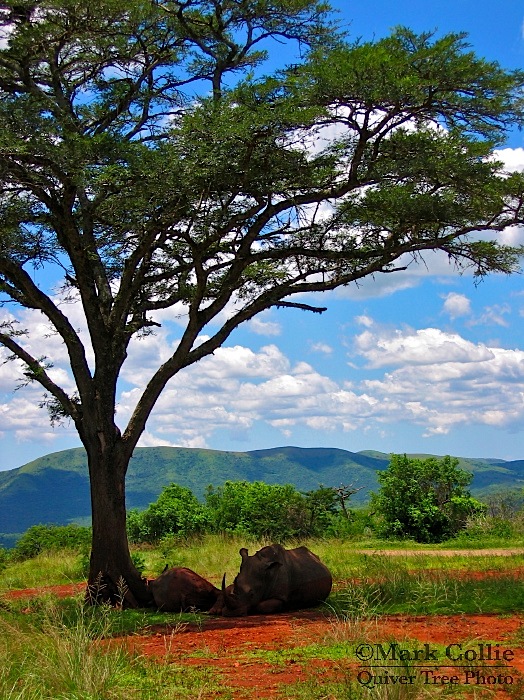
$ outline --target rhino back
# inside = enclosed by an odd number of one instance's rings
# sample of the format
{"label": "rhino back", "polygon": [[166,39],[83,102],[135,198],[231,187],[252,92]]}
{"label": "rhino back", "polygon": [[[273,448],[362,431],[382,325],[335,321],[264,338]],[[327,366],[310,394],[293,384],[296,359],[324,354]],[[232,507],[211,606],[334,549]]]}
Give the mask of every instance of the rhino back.
{"label": "rhino back", "polygon": [[332,577],[329,570],[314,553],[305,547],[285,551],[287,578],[287,591],[286,602],[291,607],[322,602],[328,597],[332,586]]}
{"label": "rhino back", "polygon": [[194,608],[201,610],[208,610],[216,601],[219,591],[215,586],[195,572],[185,567],[173,567],[162,574],[156,579],[149,582],[149,584],[156,606],[166,612],[175,612],[187,610]]}

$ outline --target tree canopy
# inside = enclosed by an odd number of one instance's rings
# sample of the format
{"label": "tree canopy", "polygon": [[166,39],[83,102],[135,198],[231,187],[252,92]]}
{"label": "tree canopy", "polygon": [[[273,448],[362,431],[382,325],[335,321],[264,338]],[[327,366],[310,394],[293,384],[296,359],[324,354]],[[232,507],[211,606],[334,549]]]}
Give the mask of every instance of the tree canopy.
{"label": "tree canopy", "polygon": [[[351,42],[335,24],[328,4],[312,0],[103,0],[94,4],[74,0],[25,0],[0,6],[4,38],[0,46],[0,236],[0,342],[21,366],[26,381],[41,384],[52,419],[71,418],[87,451],[92,488],[93,542],[90,581],[101,571],[110,582],[123,575],[137,601],[145,595],[129,559],[125,537],[124,480],[128,462],[160,394],[170,378],[220,347],[240,324],[275,306],[322,312],[304,293],[332,290],[380,272],[395,273],[429,250],[443,250],[456,265],[472,268],[476,275],[517,269],[519,251],[497,243],[497,232],[523,221],[523,176],[505,173],[492,154],[510,126],[522,124],[522,71],[510,72],[473,54],[462,34],[439,36],[399,28],[388,38],[374,42]],[[161,312],[176,306],[186,323],[172,355],[152,372],[127,425],[116,424],[117,383],[133,336],[153,332]],[[43,339],[17,323],[18,308],[38,309],[68,350],[74,389],[57,380]],[[59,294],[38,283],[31,270],[45,266],[62,279]],[[276,41],[295,46],[292,62],[274,67]],[[88,335],[81,335],[68,311],[67,299],[81,307]],[[227,309],[227,319],[216,328],[209,325]],[[271,71],[264,61],[273,53]]]}
{"label": "tree canopy", "polygon": [[423,459],[411,458],[405,455],[392,455],[391,462],[386,470],[378,474],[379,492],[372,497],[372,505],[383,519],[382,532],[387,537],[406,537],[421,542],[440,542],[457,534],[465,525],[468,517],[483,513],[486,507],[471,496],[467,489],[474,475],[459,468],[459,459],[447,456],[439,460],[434,457]]}

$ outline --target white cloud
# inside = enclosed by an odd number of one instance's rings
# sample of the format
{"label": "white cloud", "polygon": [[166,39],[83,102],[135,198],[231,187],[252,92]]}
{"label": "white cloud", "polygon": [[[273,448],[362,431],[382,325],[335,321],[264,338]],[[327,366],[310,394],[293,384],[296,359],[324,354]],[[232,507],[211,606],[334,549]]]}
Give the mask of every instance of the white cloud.
{"label": "white cloud", "polygon": [[505,303],[506,304],[496,304],[485,308],[483,312],[480,316],[469,321],[468,325],[472,326],[477,325],[495,325],[503,327],[509,327],[509,323],[505,317],[506,316],[511,313],[511,308],[509,304]]}
{"label": "white cloud", "polygon": [[365,331],[356,337],[355,342],[356,349],[367,361],[368,368],[376,368],[388,366],[420,365],[425,366],[443,362],[484,361],[492,358],[492,350],[481,345],[476,345],[455,334],[449,334],[435,328],[428,328],[415,331],[411,329],[376,332]]}
{"label": "white cloud", "polygon": [[[140,444],[203,447],[212,444],[215,433],[225,433],[232,440],[242,440],[260,423],[278,429],[287,440],[299,426],[318,433],[377,430],[393,424],[416,425],[425,436],[444,435],[463,426],[473,424],[520,430],[524,417],[524,350],[512,350],[475,343],[456,333],[448,333],[436,328],[413,329],[384,327],[364,315],[357,318],[364,330],[354,338],[354,358],[368,367],[360,382],[352,369],[346,380],[326,376],[306,362],[293,362],[273,343],[256,351],[240,345],[222,348],[182,372],[169,383],[159,400]],[[162,332],[135,344],[129,358],[130,365],[125,376],[128,386],[121,394],[117,414],[118,423],[123,426],[130,417],[152,367],[170,352],[173,344],[168,335]],[[13,434],[19,440],[32,439],[37,431],[39,440],[51,440],[58,434],[49,427],[46,412],[37,408],[40,393],[36,387],[30,387],[22,393],[6,396],[0,407],[0,432]],[[332,346],[321,344],[324,352]]]}
{"label": "white cloud", "polygon": [[355,318],[355,323],[364,327],[368,328],[372,327],[374,323],[373,319],[366,315],[361,315],[356,317]]}
{"label": "white cloud", "polygon": [[29,442],[37,440],[46,443],[50,443],[58,437],[63,437],[67,433],[74,436],[75,431],[72,425],[66,421],[62,426],[54,428],[50,425],[49,418],[46,410],[38,407],[43,393],[36,387],[29,387],[14,395],[6,394],[3,398],[4,402],[0,404],[0,434],[10,434],[18,442]]}
{"label": "white cloud", "polygon": [[320,353],[326,355],[331,355],[333,352],[333,347],[326,343],[322,342],[317,342],[311,344],[310,348],[312,352]]}
{"label": "white cloud", "polygon": [[162,396],[151,420],[149,442],[206,445],[216,431],[226,431],[231,435],[241,435],[261,422],[271,425],[289,439],[298,425],[320,432],[367,430],[372,426],[401,423],[420,426],[425,436],[444,435],[461,426],[471,424],[496,426],[502,429],[520,429],[524,415],[524,351],[490,347],[435,328],[392,330],[369,322],[369,328],[355,338],[355,352],[366,362],[369,369],[383,372],[376,378],[353,382],[337,381],[320,373],[308,363],[300,362],[293,364],[274,346],[268,346],[257,353],[242,347],[227,348],[187,370],[173,381]]}
{"label": "white cloud", "polygon": [[524,172],[524,148],[519,147],[517,148],[513,148],[495,149],[494,154],[495,158],[503,163],[506,170],[510,172]]}
{"label": "white cloud", "polygon": [[443,307],[443,310],[453,319],[463,316],[467,316],[471,314],[471,304],[469,298],[462,294],[451,292],[443,297],[445,299]]}
{"label": "white cloud", "polygon": [[490,347],[473,343],[455,334],[448,334],[436,329],[425,329],[416,331],[379,332],[372,337],[368,334],[358,345],[371,367],[391,366],[396,368],[385,373],[382,378],[363,381],[361,387],[378,399],[397,404],[398,415],[384,415],[383,420],[409,421],[425,427],[426,435],[444,434],[461,425],[477,424],[492,425],[508,429],[520,429],[524,415],[524,351]]}
{"label": "white cloud", "polygon": [[279,323],[273,321],[267,320],[270,312],[263,312],[248,322],[248,328],[253,332],[259,335],[268,336],[277,336],[281,334],[281,327]]}

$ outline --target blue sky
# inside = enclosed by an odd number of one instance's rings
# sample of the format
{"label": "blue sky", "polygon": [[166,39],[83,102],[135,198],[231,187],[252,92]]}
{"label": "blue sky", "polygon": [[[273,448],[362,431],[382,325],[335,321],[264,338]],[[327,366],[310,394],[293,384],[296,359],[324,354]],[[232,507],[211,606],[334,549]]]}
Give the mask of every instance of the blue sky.
{"label": "blue sky", "polygon": [[[366,281],[361,287],[342,290],[315,299],[329,310],[321,316],[288,310],[270,311],[236,332],[224,348],[181,375],[167,387],[149,423],[142,445],[168,444],[241,451],[291,444],[307,447],[332,446],[355,451],[373,449],[388,452],[417,452],[511,459],[524,459],[524,276],[491,276],[476,286],[470,274],[459,275],[442,257],[429,255],[426,266],[410,267],[406,272]],[[523,4],[514,0],[504,0],[495,6],[482,0],[460,0],[425,3],[405,0],[346,3],[338,0],[332,4],[341,10],[341,19],[348,24],[352,37],[367,39],[384,37],[394,25],[404,24],[416,30],[467,31],[474,51],[511,69],[524,65]],[[14,468],[47,453],[80,445],[71,426],[50,428],[45,411],[38,409],[39,391],[31,388],[14,392],[14,373],[10,365],[0,365],[0,469]],[[181,332],[174,314],[165,313],[159,334],[134,343],[123,381],[117,418],[124,424],[136,395],[157,363],[166,357]],[[524,135],[515,130],[499,155],[512,169],[524,169]],[[507,242],[524,243],[524,233],[515,229],[502,234]],[[65,363],[54,371],[67,383]],[[59,357],[59,340],[49,339]],[[43,322],[27,313],[32,325]]]}

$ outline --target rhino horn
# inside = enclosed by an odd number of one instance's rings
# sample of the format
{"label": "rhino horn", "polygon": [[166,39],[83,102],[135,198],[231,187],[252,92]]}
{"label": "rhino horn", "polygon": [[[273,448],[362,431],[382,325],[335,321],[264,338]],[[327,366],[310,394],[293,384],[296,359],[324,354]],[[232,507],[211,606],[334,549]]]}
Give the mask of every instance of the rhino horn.
{"label": "rhino horn", "polygon": [[224,573],[222,580],[222,592],[223,602],[226,608],[230,610],[235,609],[236,605],[235,606],[236,600],[235,602],[234,596],[231,592],[227,590],[226,583],[226,574]]}

